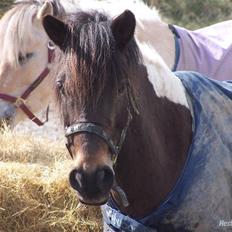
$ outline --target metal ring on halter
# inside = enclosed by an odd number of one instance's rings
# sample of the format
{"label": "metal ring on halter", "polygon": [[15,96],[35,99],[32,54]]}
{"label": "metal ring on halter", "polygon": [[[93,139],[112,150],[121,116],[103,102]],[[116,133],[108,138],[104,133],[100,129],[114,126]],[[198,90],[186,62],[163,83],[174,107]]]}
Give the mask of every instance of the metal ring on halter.
{"label": "metal ring on halter", "polygon": [[52,41],[49,41],[47,47],[51,50],[55,50],[56,46],[55,45]]}
{"label": "metal ring on halter", "polygon": [[14,104],[17,108],[21,106],[21,105],[25,105],[26,101],[26,100],[20,97],[18,97],[15,102]]}

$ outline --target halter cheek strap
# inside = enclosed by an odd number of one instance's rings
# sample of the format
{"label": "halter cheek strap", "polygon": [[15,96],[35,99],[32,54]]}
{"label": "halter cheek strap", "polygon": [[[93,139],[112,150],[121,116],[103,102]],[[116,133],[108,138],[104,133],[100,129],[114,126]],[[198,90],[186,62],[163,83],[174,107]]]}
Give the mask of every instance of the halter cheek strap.
{"label": "halter cheek strap", "polygon": [[46,113],[46,117],[45,121],[42,122],[38,117],[36,117],[28,107],[26,104],[26,100],[33,91],[39,86],[42,81],[46,78],[50,71],[50,69],[48,66],[54,59],[55,56],[54,51],[55,47],[53,46],[49,43],[48,46],[48,64],[45,68],[35,80],[23,93],[20,97],[16,97],[6,94],[0,93],[0,99],[7,101],[15,105],[16,107],[21,109],[27,116],[30,119],[39,126],[45,125],[43,124],[48,121],[48,117],[49,107],[47,107]]}

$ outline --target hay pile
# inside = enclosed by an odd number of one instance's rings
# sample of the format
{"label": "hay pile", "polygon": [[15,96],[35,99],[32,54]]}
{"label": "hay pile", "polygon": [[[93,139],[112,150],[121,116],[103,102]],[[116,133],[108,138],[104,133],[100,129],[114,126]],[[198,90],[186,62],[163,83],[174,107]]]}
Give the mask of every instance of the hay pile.
{"label": "hay pile", "polygon": [[67,154],[62,142],[51,142],[47,139],[38,139],[27,135],[11,132],[7,130],[0,134],[0,232],[66,232],[86,232],[92,231],[96,232],[102,230],[101,217],[99,208],[87,207],[82,205],[80,207],[75,193],[70,187],[67,179],[70,168],[71,162]]}

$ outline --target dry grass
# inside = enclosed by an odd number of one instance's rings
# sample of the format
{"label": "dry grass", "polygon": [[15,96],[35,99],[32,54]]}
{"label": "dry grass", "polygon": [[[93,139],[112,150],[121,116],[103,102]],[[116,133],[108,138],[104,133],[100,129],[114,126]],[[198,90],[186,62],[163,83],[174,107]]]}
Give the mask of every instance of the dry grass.
{"label": "dry grass", "polygon": [[101,220],[101,216],[99,208],[87,207],[78,205],[78,201],[76,195],[69,186],[67,179],[71,164],[62,143],[54,142],[48,142],[48,139],[37,139],[27,135],[14,133],[9,131],[4,131],[0,136],[0,230],[2,232],[70,232],[88,232],[92,231],[96,232],[102,230]]}

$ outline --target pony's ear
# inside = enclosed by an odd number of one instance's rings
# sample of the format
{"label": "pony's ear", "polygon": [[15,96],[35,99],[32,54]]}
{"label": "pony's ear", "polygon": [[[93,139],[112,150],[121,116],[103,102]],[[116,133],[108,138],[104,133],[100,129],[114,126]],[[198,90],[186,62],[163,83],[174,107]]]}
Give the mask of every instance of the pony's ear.
{"label": "pony's ear", "polygon": [[65,48],[64,46],[67,39],[70,33],[70,29],[69,29],[68,25],[67,25],[61,21],[52,16],[48,15],[46,16],[45,16],[43,20],[43,24],[44,28],[48,35],[51,40],[58,46],[63,50],[65,50]]}
{"label": "pony's ear", "polygon": [[136,22],[135,16],[134,15],[131,11],[127,10],[113,20],[111,25],[111,29],[116,42],[119,48],[120,49],[124,49],[124,48],[131,39],[133,38],[135,30]]}
{"label": "pony's ear", "polygon": [[53,15],[53,6],[51,2],[47,1],[44,2],[44,3],[37,13],[36,18],[41,21],[42,21],[45,16],[48,15]]}

